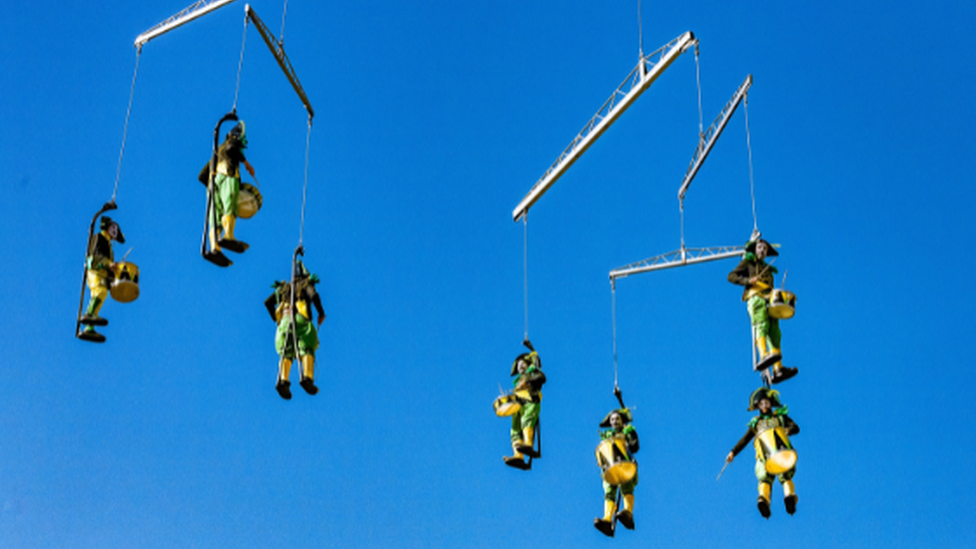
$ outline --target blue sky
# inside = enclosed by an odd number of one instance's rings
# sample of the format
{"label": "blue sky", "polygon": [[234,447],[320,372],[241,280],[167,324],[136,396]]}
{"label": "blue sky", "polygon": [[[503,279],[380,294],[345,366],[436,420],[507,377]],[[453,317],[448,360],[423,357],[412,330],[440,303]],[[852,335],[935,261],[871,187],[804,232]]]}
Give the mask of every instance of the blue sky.
{"label": "blue sky", "polygon": [[[96,5],[45,1],[0,7],[0,146],[4,308],[0,395],[0,546],[17,548],[174,547],[493,547],[514,543],[543,547],[654,546],[725,547],[771,542],[796,547],[972,546],[973,456],[972,285],[974,107],[967,87],[976,80],[972,33],[976,4],[959,0],[926,4],[643,3],[643,49],[648,53],[690,29],[701,42],[702,105],[706,128],[748,73],[754,76],[748,108],[759,229],[782,246],[776,264],[798,297],[796,317],[783,323],[785,359],[801,373],[778,388],[798,425],[798,513],[786,516],[777,485],[769,522],[757,514],[752,460],[747,450],[715,481],[727,452],[745,431],[747,395],[760,383],[749,367],[749,327],[739,289],[725,282],[733,259],[627,278],[616,284],[618,378],[642,441],[635,530],[608,540],[591,527],[603,504],[595,451],[599,419],[615,405],[610,269],[679,248],[681,231],[676,193],[696,145],[699,121],[695,58],[682,55],[531,210],[528,225],[528,330],[548,374],[542,413],[543,456],[527,474],[504,467],[509,425],[490,410],[524,336],[523,227],[511,221],[512,209],[639,60],[637,2],[289,2],[284,46],[314,107],[304,244],[328,313],[318,354],[319,396],[282,401],[275,392],[274,326],[261,305],[275,279],[285,279],[300,230],[306,130],[305,111],[252,26],[248,30],[238,103],[265,204],[236,231],[252,248],[223,270],[199,258],[205,196],[195,176],[209,155],[213,125],[233,105],[245,5],[238,1],[144,46],[139,67],[114,214],[142,276],[138,301],[105,304],[107,343],[98,347],[72,338],[88,222],[113,191],[139,34],[187,6],[183,3],[107,1]],[[690,246],[742,245],[753,228],[745,120],[740,107],[685,199],[685,241]],[[251,3],[274,33],[280,34],[282,3]]]}

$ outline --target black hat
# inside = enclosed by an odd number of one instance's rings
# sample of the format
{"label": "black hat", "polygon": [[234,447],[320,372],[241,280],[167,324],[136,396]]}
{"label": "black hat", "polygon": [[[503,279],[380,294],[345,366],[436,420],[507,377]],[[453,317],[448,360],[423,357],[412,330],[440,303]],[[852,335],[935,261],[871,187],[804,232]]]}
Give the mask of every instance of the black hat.
{"label": "black hat", "polygon": [[525,362],[531,366],[534,362],[537,367],[541,369],[541,360],[536,352],[535,351],[528,353],[523,353],[517,356],[512,365],[510,373],[510,376],[515,376],[518,372],[517,366],[520,360],[525,360]]}
{"label": "black hat", "polygon": [[100,222],[100,230],[104,231],[108,229],[114,223],[118,228],[118,233],[116,239],[119,243],[125,243],[125,239],[120,226],[113,220],[108,216],[102,216]]}
{"label": "black hat", "polygon": [[610,417],[615,413],[618,413],[620,416],[622,421],[625,425],[632,422],[632,415],[628,408],[622,408],[620,409],[616,409],[609,412],[601,422],[598,426],[605,428],[611,427]]}
{"label": "black hat", "polygon": [[757,410],[759,401],[765,398],[769,400],[773,408],[780,408],[782,405],[779,399],[779,392],[775,390],[764,387],[760,387],[751,393],[749,400],[749,406],[747,411],[752,411]]}
{"label": "black hat", "polygon": [[747,242],[745,246],[745,252],[750,253],[755,253],[755,248],[759,241],[766,243],[767,252],[767,256],[770,257],[778,256],[780,254],[775,249],[779,245],[774,245],[765,240],[760,237],[762,236],[757,236],[748,242]]}

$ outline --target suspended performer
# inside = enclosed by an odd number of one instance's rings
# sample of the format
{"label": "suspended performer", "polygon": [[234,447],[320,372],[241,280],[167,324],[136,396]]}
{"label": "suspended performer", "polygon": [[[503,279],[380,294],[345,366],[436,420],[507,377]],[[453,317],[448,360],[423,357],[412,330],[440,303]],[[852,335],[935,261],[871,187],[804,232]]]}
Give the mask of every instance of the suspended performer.
{"label": "suspended performer", "polygon": [[511,368],[510,376],[516,376],[513,382],[513,394],[521,405],[518,411],[513,414],[510,435],[514,456],[504,456],[503,461],[509,466],[523,470],[531,470],[531,459],[527,462],[524,457],[535,458],[540,457],[540,450],[533,447],[536,430],[540,418],[542,394],[541,389],[547,379],[541,368],[541,359],[527,338],[523,343],[531,351],[518,355]]}
{"label": "suspended performer", "polygon": [[[212,252],[220,252],[222,247],[237,253],[242,253],[248,249],[248,244],[235,238],[234,233],[238,209],[238,199],[241,185],[240,166],[242,162],[249,174],[254,178],[255,170],[245,157],[243,151],[247,146],[244,121],[241,120],[232,128],[219,148],[217,154],[216,175],[214,181],[214,208],[222,226],[222,234],[218,240],[216,227],[211,226],[209,235]],[[210,176],[210,163],[208,162],[199,175],[199,180],[207,186]]]}
{"label": "suspended performer", "polygon": [[798,499],[793,481],[796,467],[796,453],[789,440],[789,436],[798,434],[800,430],[798,426],[788,415],[788,409],[780,403],[778,391],[762,387],[751,393],[748,411],[759,410],[759,415],[750,420],[747,432],[732,449],[726,458],[726,464],[731,463],[750,441],[754,443],[756,458],[755,474],[759,482],[758,510],[765,519],[770,517],[770,503],[773,477],[777,477],[783,488],[785,510],[792,516],[795,512]]}
{"label": "suspended performer", "polygon": [[795,376],[798,372],[797,368],[782,366],[781,333],[779,325],[779,319],[770,314],[769,307],[774,288],[774,274],[778,272],[776,268],[765,262],[765,258],[779,255],[772,245],[757,232],[745,246],[745,255],[738,265],[728,275],[728,281],[745,287],[742,298],[747,304],[747,309],[753,329],[754,341],[759,353],[759,360],[754,368],[763,372],[764,377],[770,384],[776,384]]}
{"label": "suspended performer", "polygon": [[[615,528],[613,522],[614,518],[630,530],[635,528],[633,515],[634,503],[634,491],[638,483],[637,464],[633,457],[640,449],[638,434],[632,423],[632,414],[626,407],[611,411],[598,425],[605,429],[600,432],[601,443],[598,449],[598,461],[603,471],[604,511],[603,517],[594,519],[594,526],[605,535],[613,537]],[[623,509],[615,515],[618,493],[623,497]]]}
{"label": "suspended performer", "polygon": [[113,277],[113,270],[116,265],[112,245],[113,240],[125,244],[125,238],[118,224],[108,216],[102,216],[100,220],[100,231],[92,236],[89,243],[86,261],[86,282],[90,292],[90,300],[87,308],[80,321],[85,327],[79,332],[78,337],[84,340],[101,343],[106,340],[105,336],[95,331],[94,326],[108,326],[108,320],[99,316],[100,309],[107,298]]}
{"label": "suspended performer", "polygon": [[[298,356],[301,366],[301,376],[300,385],[310,395],[317,395],[318,389],[314,383],[314,372],[315,350],[320,346],[316,326],[321,326],[326,316],[319,295],[314,287],[320,281],[316,274],[309,272],[302,262],[298,261],[296,267],[294,302],[295,310],[291,310],[292,296],[292,284],[286,281],[276,281],[272,286],[275,290],[265,301],[266,308],[277,325],[275,344],[280,359],[276,390],[283,399],[288,400],[292,398],[289,379],[292,361]],[[317,322],[313,326],[310,306],[314,306],[318,315]],[[294,330],[291,324],[294,312]]]}

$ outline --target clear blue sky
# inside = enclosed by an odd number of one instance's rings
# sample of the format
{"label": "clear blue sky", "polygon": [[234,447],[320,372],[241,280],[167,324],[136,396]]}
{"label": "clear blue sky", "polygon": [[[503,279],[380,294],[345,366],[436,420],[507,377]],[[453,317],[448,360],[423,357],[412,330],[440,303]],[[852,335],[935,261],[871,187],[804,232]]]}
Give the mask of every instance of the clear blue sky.
{"label": "clear blue sky", "polygon": [[[618,379],[642,440],[635,532],[622,531],[610,542],[591,527],[603,504],[595,449],[598,422],[614,405],[610,269],[679,248],[680,228],[676,192],[695,147],[699,119],[694,55],[684,54],[531,210],[528,227],[529,332],[548,375],[542,414],[543,456],[527,474],[504,466],[509,424],[490,409],[523,338],[523,227],[510,219],[513,208],[638,61],[637,2],[289,2],[284,46],[317,112],[311,136],[305,246],[329,315],[320,333],[318,396],[282,401],[275,392],[274,326],[261,305],[274,280],[285,278],[299,237],[306,130],[305,112],[253,27],[248,30],[238,105],[265,200],[263,210],[236,230],[252,249],[222,270],[199,257],[205,195],[195,176],[209,155],[213,125],[233,104],[244,17],[242,0],[147,44],[141,56],[115,211],[128,242],[114,248],[141,267],[141,297],[132,304],[106,303],[108,343],[98,346],[72,338],[89,220],[112,195],[139,34],[185,7],[190,0],[86,3],[42,1],[0,7],[0,136],[3,318],[0,333],[0,546],[13,548],[410,547],[739,547],[753,544],[858,547],[972,546],[974,487],[972,288],[974,106],[974,2],[879,3],[643,2],[643,47],[648,53],[690,29],[701,41],[702,106],[707,127],[748,73],[755,75],[748,108],[759,228],[782,248],[776,263],[798,297],[797,316],[783,323],[784,356],[801,374],[779,387],[798,425],[797,515],[785,515],[778,485],[769,522],[757,514],[753,461],[745,451],[716,482],[725,455],[746,429],[748,395],[759,383],[749,366],[749,326],[739,289],[725,282],[732,260],[626,278],[617,283]],[[742,245],[752,229],[744,110],[738,110],[685,200],[685,239],[689,246]],[[275,33],[280,34],[282,3],[257,0],[251,5]]]}

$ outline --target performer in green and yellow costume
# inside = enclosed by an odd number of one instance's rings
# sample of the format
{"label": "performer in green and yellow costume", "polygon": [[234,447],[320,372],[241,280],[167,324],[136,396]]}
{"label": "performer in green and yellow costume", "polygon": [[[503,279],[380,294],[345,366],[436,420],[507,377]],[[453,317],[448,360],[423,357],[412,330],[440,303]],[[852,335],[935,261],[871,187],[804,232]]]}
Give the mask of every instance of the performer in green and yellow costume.
{"label": "performer in green and yellow costume", "polygon": [[106,319],[99,317],[100,310],[108,296],[113,274],[112,270],[115,265],[111,241],[116,240],[121,243],[125,243],[125,238],[118,224],[107,216],[102,216],[100,222],[100,231],[92,236],[89,244],[86,262],[86,282],[90,292],[90,300],[87,308],[80,321],[86,327],[77,335],[80,339],[100,343],[105,341],[105,336],[95,331],[93,326],[105,326],[109,323]]}
{"label": "performer in green and yellow costume", "polygon": [[[316,324],[320,327],[326,316],[319,296],[314,287],[319,281],[318,277],[307,270],[300,260],[296,266],[294,301],[295,311],[291,310],[292,296],[292,284],[285,281],[276,281],[273,286],[276,290],[265,300],[265,305],[270,315],[277,325],[275,345],[280,358],[278,378],[276,384],[276,390],[283,399],[291,399],[290,384],[289,378],[292,362],[297,356],[301,364],[301,386],[310,395],[317,395],[318,389],[314,384],[314,373],[315,351],[319,346],[319,342],[316,327],[312,322],[310,307],[314,306],[318,316]],[[291,322],[294,313],[294,330]]]}
{"label": "performer in green and yellow costume", "polygon": [[[798,434],[800,430],[798,426],[788,415],[788,409],[780,403],[778,391],[762,387],[753,392],[750,396],[748,411],[759,410],[759,415],[749,422],[747,432],[732,449],[725,460],[729,464],[745,447],[750,441],[754,442],[756,457],[755,473],[759,482],[758,487],[759,494],[757,503],[758,509],[762,516],[768,519],[770,515],[770,502],[773,477],[777,478],[783,487],[785,509],[792,516],[795,512],[798,499],[792,479],[795,474],[795,456],[787,436]],[[766,461],[772,457],[768,453],[779,449],[793,452],[792,461],[793,465],[780,473],[770,473]],[[779,448],[766,448],[760,438],[769,430],[776,431],[765,439],[774,441]]]}
{"label": "performer in green and yellow costume", "polygon": [[540,418],[542,394],[541,389],[547,379],[541,368],[541,359],[527,339],[523,344],[532,351],[518,356],[512,364],[510,375],[517,376],[513,382],[514,393],[521,404],[519,411],[512,415],[512,423],[510,434],[514,456],[503,456],[504,463],[512,467],[525,470],[531,469],[531,462],[525,462],[525,457],[535,458],[540,456],[539,450],[533,448],[536,430]]}
{"label": "performer in green and yellow costume", "polygon": [[[222,226],[222,234],[218,240],[216,227],[211,224],[209,234],[211,250],[218,253],[224,247],[231,251],[239,253],[243,252],[249,247],[245,242],[235,239],[234,233],[237,216],[237,207],[241,181],[239,164],[243,163],[249,174],[254,178],[255,170],[245,157],[243,151],[247,146],[244,121],[240,121],[229,132],[217,151],[216,175],[214,181],[214,208]],[[199,179],[204,185],[208,184],[210,173],[210,162],[201,171]]]}
{"label": "performer in green and yellow costume", "polygon": [[[604,480],[603,484],[604,496],[604,517],[594,519],[594,527],[607,536],[613,536],[613,519],[615,518],[628,529],[634,529],[633,511],[634,507],[634,491],[638,483],[636,468],[632,479],[620,485],[613,485]],[[601,441],[612,438],[625,438],[628,452],[631,458],[639,451],[640,447],[637,431],[632,424],[633,419],[630,411],[626,407],[611,411],[601,422],[600,427],[606,429],[600,432]],[[614,516],[618,491],[622,494],[623,504],[623,509]]]}
{"label": "performer in green and yellow costume", "polygon": [[776,384],[795,376],[798,372],[797,368],[783,366],[781,360],[781,333],[778,319],[771,316],[768,310],[769,301],[774,286],[773,275],[778,272],[776,268],[765,262],[765,258],[779,255],[773,246],[761,238],[761,234],[755,233],[745,247],[745,255],[735,269],[728,274],[728,281],[745,287],[742,298],[747,304],[747,308],[753,328],[756,348],[759,352],[759,360],[756,365],[756,369],[761,371],[769,383]]}

